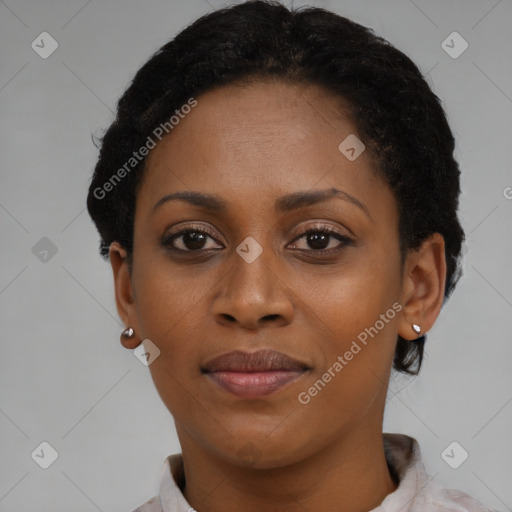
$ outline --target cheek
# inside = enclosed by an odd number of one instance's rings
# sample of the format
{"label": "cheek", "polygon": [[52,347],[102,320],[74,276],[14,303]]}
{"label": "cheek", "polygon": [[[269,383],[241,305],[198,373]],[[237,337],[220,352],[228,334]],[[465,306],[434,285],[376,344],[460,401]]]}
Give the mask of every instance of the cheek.
{"label": "cheek", "polygon": [[201,340],[201,323],[204,319],[199,310],[204,307],[205,291],[203,287],[191,282],[190,277],[184,280],[178,276],[170,274],[168,265],[157,266],[152,265],[139,272],[135,284],[137,291],[137,315],[142,337],[148,338],[159,348],[160,354],[149,367],[150,373],[156,389],[166,406],[178,420],[184,416],[198,416],[195,421],[201,424],[209,419],[202,416],[203,408],[198,406],[190,397],[198,398],[195,381],[200,377],[197,361]]}
{"label": "cheek", "polygon": [[199,308],[208,288],[203,279],[199,278],[191,273],[178,271],[162,258],[149,258],[139,259],[139,265],[134,269],[133,278],[133,285],[135,290],[137,314],[141,331],[144,336],[149,337],[153,336],[163,342],[173,333],[175,326],[178,330],[182,325],[191,321]]}
{"label": "cheek", "polygon": [[173,409],[177,407],[184,387],[189,389],[191,381],[199,377],[198,356],[204,332],[201,327],[204,321],[207,293],[211,286],[200,277],[192,277],[189,272],[177,272],[166,261],[159,261],[155,258],[151,262],[140,266],[134,274],[134,286],[136,290],[136,307],[140,333],[143,338],[148,338],[160,349],[160,355],[149,367],[156,387],[167,406]]}
{"label": "cheek", "polygon": [[309,396],[315,395],[316,407],[329,407],[329,402],[351,404],[354,412],[359,408],[361,412],[386,385],[396,346],[398,310],[402,308],[397,301],[399,289],[397,285],[399,267],[391,256],[383,255],[379,258],[360,259],[357,265],[350,265],[350,269],[338,274],[332,279],[321,279],[315,287],[310,287],[304,297],[310,310],[317,314],[311,314],[312,321],[317,322],[316,331],[322,334],[317,338],[316,351],[323,356],[316,359],[319,365],[309,382],[310,386],[317,381],[316,389],[305,390]]}
{"label": "cheek", "polygon": [[[322,436],[336,438],[342,430],[349,430],[379,409],[379,403],[384,403],[390,371],[395,349],[397,331],[396,322],[397,317],[393,300],[385,290],[375,290],[370,294],[370,288],[360,289],[361,280],[357,282],[344,281],[345,287],[341,293],[338,288],[323,290],[324,306],[321,312],[322,319],[328,328],[321,331],[329,334],[317,339],[316,358],[318,365],[295,398],[301,415],[310,423],[310,430],[324,432]],[[316,441],[322,443],[325,439]]]}
{"label": "cheek", "polygon": [[[357,337],[359,333],[372,326],[379,320],[381,314],[385,315],[399,296],[399,267],[393,254],[387,254],[383,251],[376,256],[360,251],[354,255],[343,269],[329,276],[324,276],[305,290],[302,298],[312,310],[318,311],[318,316],[340,342],[335,344],[337,348],[342,348],[346,342]],[[390,325],[394,324],[393,319],[396,315],[393,309],[388,316],[385,331],[389,330]]]}

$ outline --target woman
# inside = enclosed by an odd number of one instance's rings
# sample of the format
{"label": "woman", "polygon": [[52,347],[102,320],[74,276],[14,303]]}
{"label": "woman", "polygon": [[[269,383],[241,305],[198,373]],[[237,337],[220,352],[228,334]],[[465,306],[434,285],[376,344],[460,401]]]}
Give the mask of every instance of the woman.
{"label": "woman", "polygon": [[136,512],[177,511],[405,511],[490,510],[465,494],[445,489],[426,476],[417,442],[406,435],[382,433],[384,405],[391,369],[415,375],[420,369],[426,337],[460,276],[459,260],[464,234],[457,217],[460,171],[453,157],[454,139],[438,99],[428,87],[417,67],[404,55],[368,29],[320,8],[291,11],[279,3],[250,1],[203,16],[164,46],[141,68],[119,102],[117,118],[105,134],[89,192],[88,209],[101,235],[100,254],[110,259],[114,277],[117,309],[127,328],[121,335],[123,345],[145,358],[160,396],[173,416],[182,452],[165,459],[159,495],[138,508]]}

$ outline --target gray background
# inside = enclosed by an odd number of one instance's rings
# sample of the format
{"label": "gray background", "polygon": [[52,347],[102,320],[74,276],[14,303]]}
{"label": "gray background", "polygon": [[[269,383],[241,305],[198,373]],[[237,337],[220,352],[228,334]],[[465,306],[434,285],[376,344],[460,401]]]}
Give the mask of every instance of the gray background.
{"label": "gray background", "polygon": [[[86,194],[97,151],[91,141],[91,133],[99,134],[112,121],[115,103],[133,75],[151,53],[198,16],[227,3],[218,0],[128,1],[71,0],[67,1],[0,0],[0,45],[1,173],[0,206],[1,253],[0,284],[1,340],[0,379],[1,511],[130,511],[157,493],[163,458],[180,450],[171,417],[155,391],[148,369],[118,343],[122,325],[116,313],[110,267],[97,253],[98,235],[85,209]],[[510,0],[450,1],[405,0],[371,1],[310,1],[369,26],[409,55],[419,66],[444,105],[457,140],[457,157],[463,170],[461,217],[467,236],[463,277],[428,337],[427,357],[420,377],[408,380],[398,376],[391,386],[384,430],[405,433],[418,438],[429,473],[442,484],[463,490],[498,510],[512,510],[512,346],[511,339],[512,287],[512,200],[511,145],[512,105],[512,5]],[[470,46],[455,60],[442,49],[441,42],[453,31],[458,31]],[[59,457],[48,469],[42,469],[30,455],[44,440],[54,447]],[[453,470],[440,455],[455,440],[469,453],[468,460]],[[51,56],[43,60],[30,45],[45,30],[60,44]],[[45,237],[51,240],[58,252],[44,255]],[[453,458],[461,457],[457,447]]]}

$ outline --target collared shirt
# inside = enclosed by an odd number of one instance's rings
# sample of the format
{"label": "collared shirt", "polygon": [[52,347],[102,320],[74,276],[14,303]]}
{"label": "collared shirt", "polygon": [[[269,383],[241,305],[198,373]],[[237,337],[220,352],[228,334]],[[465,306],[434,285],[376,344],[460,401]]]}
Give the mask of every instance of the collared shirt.
{"label": "collared shirt", "polygon": [[[428,477],[422,461],[419,445],[414,438],[401,434],[392,434],[384,433],[384,444],[386,457],[391,473],[397,477],[399,482],[397,489],[386,497],[380,505],[368,512],[498,512],[483,505],[463,492],[447,489],[441,486]],[[184,476],[182,454],[175,454],[167,457],[164,463],[161,478],[159,495],[154,497],[132,512],[197,512],[188,504],[181,491],[185,481]]]}

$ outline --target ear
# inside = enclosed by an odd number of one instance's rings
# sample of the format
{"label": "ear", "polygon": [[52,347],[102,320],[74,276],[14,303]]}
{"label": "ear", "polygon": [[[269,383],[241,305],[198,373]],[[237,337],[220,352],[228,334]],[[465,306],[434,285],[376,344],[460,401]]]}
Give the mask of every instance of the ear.
{"label": "ear", "polygon": [[141,342],[137,320],[132,283],[127,257],[127,251],[117,242],[112,242],[109,248],[109,257],[113,272],[116,304],[118,313],[125,325],[132,327],[134,330],[134,336],[130,338],[121,337],[121,342],[124,347],[128,349],[135,349]]}
{"label": "ear", "polygon": [[[403,311],[399,326],[398,334],[404,339],[413,340],[424,334],[431,329],[437,318],[443,305],[446,274],[445,245],[443,236],[438,233],[434,233],[425,241],[418,250],[408,252],[404,264],[401,304],[403,305]],[[413,323],[421,326],[421,332],[418,336],[412,328]]]}

